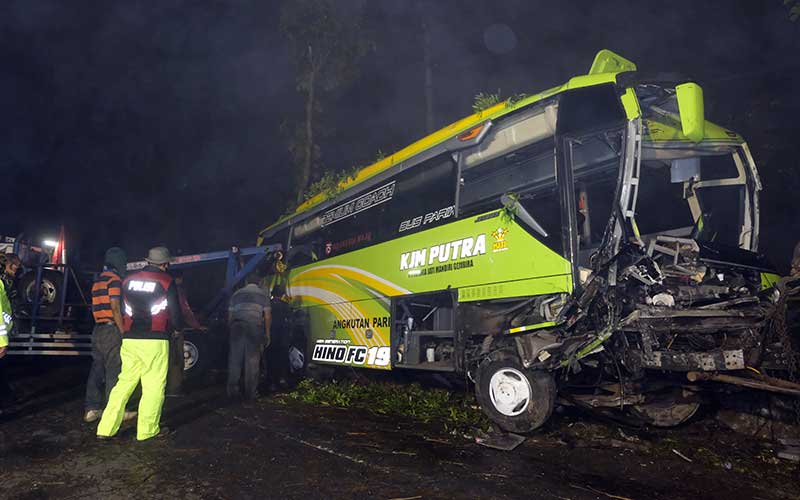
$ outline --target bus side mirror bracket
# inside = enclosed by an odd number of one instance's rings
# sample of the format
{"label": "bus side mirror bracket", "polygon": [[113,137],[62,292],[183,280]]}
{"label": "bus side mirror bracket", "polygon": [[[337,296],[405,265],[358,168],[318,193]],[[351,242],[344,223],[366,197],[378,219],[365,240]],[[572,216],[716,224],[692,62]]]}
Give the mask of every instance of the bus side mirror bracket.
{"label": "bus side mirror bracket", "polygon": [[512,213],[533,230],[545,238],[549,236],[545,230],[525,208],[521,205],[516,197],[508,193],[504,193],[500,199],[501,203],[507,211]]}

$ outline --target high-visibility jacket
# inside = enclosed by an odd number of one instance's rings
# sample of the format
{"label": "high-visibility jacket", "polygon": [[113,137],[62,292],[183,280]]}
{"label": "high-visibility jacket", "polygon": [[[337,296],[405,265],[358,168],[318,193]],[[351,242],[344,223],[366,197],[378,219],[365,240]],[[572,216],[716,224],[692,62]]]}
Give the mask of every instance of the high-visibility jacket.
{"label": "high-visibility jacket", "polygon": [[5,347],[9,344],[8,336],[13,325],[12,308],[6,292],[4,282],[0,279],[0,347]]}
{"label": "high-visibility jacket", "polygon": [[181,329],[182,323],[176,286],[171,276],[167,273],[154,266],[146,266],[144,269],[128,276],[123,283],[123,319],[124,327],[123,338],[150,339],[158,339],[169,340],[169,331]]}

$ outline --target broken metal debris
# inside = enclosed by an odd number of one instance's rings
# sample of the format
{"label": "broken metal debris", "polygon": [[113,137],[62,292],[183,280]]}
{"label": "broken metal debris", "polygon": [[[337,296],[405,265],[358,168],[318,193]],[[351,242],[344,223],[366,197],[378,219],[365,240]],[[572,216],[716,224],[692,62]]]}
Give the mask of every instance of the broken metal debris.
{"label": "broken metal debris", "polygon": [[762,380],[756,380],[728,375],[715,373],[711,374],[709,373],[689,372],[687,375],[688,380],[692,382],[701,381],[712,381],[726,383],[750,388],[763,390],[785,394],[796,396],[800,396],[800,384],[793,383],[788,381],[766,377],[762,377]]}
{"label": "broken metal debris", "polygon": [[[800,282],[783,283],[777,288],[763,287],[763,275],[767,270],[735,258],[728,259],[710,243],[658,234],[646,244],[623,244],[618,253],[603,263],[598,261],[580,290],[565,301],[554,321],[559,327],[514,337],[515,348],[525,368],[559,370],[564,382],[559,390],[569,393],[568,401],[594,408],[627,408],[650,425],[671,426],[684,422],[696,412],[701,402],[698,383],[713,382],[800,397],[800,384],[763,374],[761,369],[792,374],[796,356],[785,325],[776,319],[785,311],[785,297],[798,293]],[[551,298],[529,302],[520,310],[541,310],[543,301],[553,304]],[[520,323],[531,322],[531,317],[516,321]]]}
{"label": "broken metal debris", "polygon": [[692,460],[677,450],[676,449],[672,449],[671,451],[678,456],[684,460],[690,463],[693,463],[693,460]]}
{"label": "broken metal debris", "polygon": [[782,439],[778,439],[778,443],[781,447],[776,452],[776,457],[792,461],[800,462],[800,439],[793,439],[786,438]]}
{"label": "broken metal debris", "polygon": [[475,437],[475,442],[480,445],[483,446],[504,451],[512,451],[525,441],[525,437],[515,433],[494,432],[490,433],[478,433],[481,434]]}

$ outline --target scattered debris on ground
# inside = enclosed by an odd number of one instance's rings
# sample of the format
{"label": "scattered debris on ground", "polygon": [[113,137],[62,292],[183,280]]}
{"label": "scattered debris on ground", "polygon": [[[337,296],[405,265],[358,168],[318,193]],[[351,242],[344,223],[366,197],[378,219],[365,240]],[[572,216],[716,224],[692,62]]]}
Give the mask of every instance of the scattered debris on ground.
{"label": "scattered debris on ground", "polygon": [[526,437],[518,434],[493,431],[494,432],[486,433],[480,432],[476,434],[475,441],[476,443],[483,446],[504,451],[512,451],[525,441]]}

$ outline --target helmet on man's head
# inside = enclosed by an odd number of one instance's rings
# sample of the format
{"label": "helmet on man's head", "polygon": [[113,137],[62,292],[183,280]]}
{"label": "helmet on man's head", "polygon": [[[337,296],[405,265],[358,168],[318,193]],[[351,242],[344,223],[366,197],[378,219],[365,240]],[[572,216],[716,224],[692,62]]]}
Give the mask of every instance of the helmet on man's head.
{"label": "helmet on man's head", "polygon": [[150,248],[145,259],[148,263],[155,265],[160,265],[167,264],[171,261],[171,256],[169,251],[167,247],[161,246]]}

